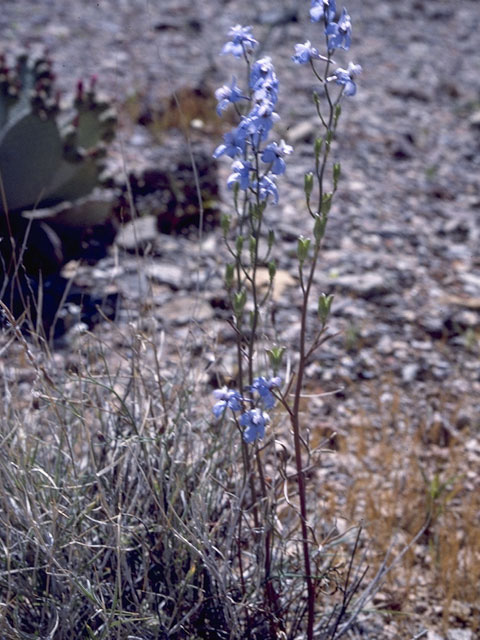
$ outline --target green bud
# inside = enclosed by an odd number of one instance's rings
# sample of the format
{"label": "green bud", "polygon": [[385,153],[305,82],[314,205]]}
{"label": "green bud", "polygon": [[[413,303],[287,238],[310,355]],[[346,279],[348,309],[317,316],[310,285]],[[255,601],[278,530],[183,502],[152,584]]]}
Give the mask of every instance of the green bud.
{"label": "green bud", "polygon": [[320,243],[325,233],[326,226],[328,219],[327,215],[319,215],[315,217],[314,230],[314,235],[317,245]]}
{"label": "green bud", "polygon": [[249,250],[252,263],[253,261],[254,263],[255,257],[257,244],[257,240],[254,236],[250,236],[249,239]]}
{"label": "green bud", "polygon": [[341,173],[341,167],[340,163],[334,163],[333,168],[333,174],[334,190],[337,190],[338,183]]}
{"label": "green bud", "polygon": [[241,291],[234,294],[233,301],[233,307],[234,313],[238,320],[241,316],[245,306],[247,297],[246,290],[242,289]]}
{"label": "green bud", "polygon": [[333,133],[332,129],[330,129],[327,131],[326,140],[326,145],[327,151],[329,151],[333,137]]}
{"label": "green bud", "polygon": [[314,145],[314,149],[315,159],[318,161],[321,151],[323,143],[323,139],[321,138],[316,138]]}
{"label": "green bud", "polygon": [[238,255],[242,252],[244,241],[244,240],[243,236],[238,236],[236,240],[236,250]]}
{"label": "green bud", "polygon": [[267,355],[268,355],[273,372],[276,374],[278,370],[282,365],[283,356],[285,352],[285,347],[274,346],[270,349],[266,350]]}
{"label": "green bud", "polygon": [[309,201],[311,194],[313,190],[314,182],[314,177],[312,172],[309,172],[304,175],[304,190],[307,200],[308,201]]}
{"label": "green bud", "polygon": [[298,237],[297,251],[297,255],[300,263],[303,264],[308,255],[310,245],[311,241],[310,238],[306,238],[302,236]]}
{"label": "green bud", "polygon": [[272,282],[275,276],[276,272],[276,264],[273,260],[268,263],[268,270],[270,281],[271,282]]}
{"label": "green bud", "polygon": [[231,289],[233,282],[235,270],[235,265],[232,263],[230,263],[226,265],[225,272],[225,282],[227,290]]}
{"label": "green bud", "polygon": [[233,186],[233,195],[235,207],[235,209],[237,209],[238,197],[240,189],[240,186],[238,182],[235,182]]}
{"label": "green bud", "polygon": [[333,195],[333,193],[325,193],[327,194],[323,194],[321,206],[321,211],[324,215],[328,215],[330,211],[332,203]]}
{"label": "green bud", "polygon": [[338,120],[341,114],[341,106],[339,103],[336,107],[334,115],[334,125],[336,128],[338,121]]}
{"label": "green bud", "polygon": [[318,307],[318,315],[322,325],[325,325],[329,316],[332,303],[334,297],[333,294],[327,295],[323,293],[319,296]]}
{"label": "green bud", "polygon": [[221,220],[221,227],[224,235],[225,237],[228,233],[230,229],[230,225],[231,219],[230,221],[230,216],[223,214]]}
{"label": "green bud", "polygon": [[274,231],[273,230],[269,230],[268,233],[268,241],[267,239],[268,245],[268,250],[270,251],[274,243],[275,237]]}

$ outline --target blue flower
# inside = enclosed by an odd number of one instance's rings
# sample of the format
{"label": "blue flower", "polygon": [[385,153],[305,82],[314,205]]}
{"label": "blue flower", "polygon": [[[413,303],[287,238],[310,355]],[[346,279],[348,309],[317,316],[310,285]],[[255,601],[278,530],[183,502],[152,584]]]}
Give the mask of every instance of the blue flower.
{"label": "blue flower", "polygon": [[217,108],[216,110],[219,116],[231,103],[235,103],[242,99],[247,99],[242,93],[236,82],[236,78],[233,76],[231,86],[224,85],[215,91],[215,96],[218,102]]}
{"label": "blue flower", "polygon": [[232,173],[227,180],[227,184],[228,188],[232,188],[234,183],[238,183],[241,190],[246,190],[250,185],[250,173],[252,170],[252,166],[251,162],[247,161],[239,160],[235,160],[232,165]]}
{"label": "blue flower", "polygon": [[246,427],[243,436],[244,440],[248,443],[252,443],[259,439],[263,439],[265,432],[265,426],[269,423],[270,419],[267,413],[264,412],[257,408],[244,412],[240,417],[239,421],[240,425]]}
{"label": "blue flower", "polygon": [[267,56],[258,60],[252,65],[249,82],[251,90],[256,91],[264,87],[265,83],[269,85],[273,91],[277,91],[278,87],[278,81],[273,64],[270,57]]}
{"label": "blue flower", "polygon": [[331,22],[326,28],[325,32],[328,39],[328,49],[331,51],[337,48],[342,48],[346,50],[350,49],[351,39],[351,33],[352,29],[350,16],[344,7],[342,13],[337,23]]}
{"label": "blue flower", "polygon": [[334,20],[336,12],[335,0],[312,0],[311,3],[310,16],[312,22],[317,22],[324,18],[327,24],[333,20]]}
{"label": "blue flower", "polygon": [[254,147],[258,148],[261,142],[266,140],[271,129],[274,123],[280,119],[278,115],[274,110],[274,105],[268,100],[261,99],[260,98],[246,118],[249,133],[251,137],[251,141]]}
{"label": "blue flower", "polygon": [[282,140],[281,140],[280,144],[273,142],[268,145],[265,148],[261,157],[262,161],[266,163],[272,163],[271,172],[276,175],[280,175],[284,173],[286,168],[286,164],[284,158],[285,156],[290,154],[293,152],[293,148]]}
{"label": "blue flower", "polygon": [[216,158],[226,155],[233,159],[237,156],[245,154],[247,141],[247,137],[249,134],[249,129],[250,123],[246,117],[242,117],[242,120],[236,128],[230,132],[228,132],[223,136],[224,142],[217,147],[213,153],[213,157]]}
{"label": "blue flower", "polygon": [[258,60],[253,64],[250,76],[250,87],[254,93],[253,98],[257,103],[263,101],[270,103],[271,105],[275,105],[278,99],[278,91],[279,83],[270,57],[265,57]]}
{"label": "blue flower", "polygon": [[277,186],[273,179],[267,175],[265,175],[258,181],[254,181],[252,187],[254,190],[259,189],[259,197],[262,201],[267,199],[269,195],[273,195],[273,204],[278,204],[279,196]]}
{"label": "blue flower", "polygon": [[223,388],[215,390],[213,393],[214,397],[218,400],[213,407],[213,414],[218,418],[229,408],[233,411],[242,411],[242,395],[237,391],[229,389],[225,386]]}
{"label": "blue flower", "polygon": [[303,44],[299,44],[301,43],[295,45],[295,55],[291,57],[293,61],[298,64],[305,64],[314,59],[321,59],[326,60],[325,56],[321,56],[317,49],[312,46],[310,41],[307,41]]}
{"label": "blue flower", "polygon": [[336,70],[332,76],[327,79],[330,80],[335,80],[337,84],[344,86],[344,90],[343,93],[347,96],[354,96],[356,92],[356,85],[352,78],[361,73],[362,69],[360,65],[350,62],[347,69],[340,68],[336,69]]}
{"label": "blue flower", "polygon": [[226,155],[233,159],[236,156],[242,154],[242,148],[239,143],[236,133],[236,130],[232,131],[233,132],[228,132],[223,136],[224,142],[217,147],[214,152],[213,155],[214,158],[218,158],[222,156],[222,155]]}
{"label": "blue flower", "polygon": [[269,379],[269,380],[261,376],[254,379],[250,389],[258,392],[266,409],[270,409],[275,405],[276,400],[271,390],[280,386],[281,382],[281,378],[277,376]]}
{"label": "blue flower", "polygon": [[253,50],[259,43],[252,37],[252,26],[242,27],[241,25],[237,25],[230,28],[228,34],[231,38],[231,41],[227,42],[222,49],[221,54],[232,53],[235,57],[240,58],[244,53],[244,52]]}

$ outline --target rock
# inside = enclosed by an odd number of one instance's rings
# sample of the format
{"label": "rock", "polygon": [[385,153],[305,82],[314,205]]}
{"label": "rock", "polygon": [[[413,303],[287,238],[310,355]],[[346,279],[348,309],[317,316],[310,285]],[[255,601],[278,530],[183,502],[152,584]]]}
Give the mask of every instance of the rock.
{"label": "rock", "polygon": [[426,426],[422,438],[425,444],[433,444],[442,447],[447,447],[451,441],[452,435],[451,427],[440,413],[436,412]]}
{"label": "rock", "polygon": [[[282,296],[286,288],[297,286],[297,281],[287,270],[278,270],[275,275],[273,286],[272,297],[273,301],[278,301]],[[268,269],[262,267],[257,270],[257,276],[256,281],[260,291],[264,292],[269,285],[270,279]]]}
{"label": "rock", "polygon": [[448,629],[447,632],[447,637],[446,635],[447,640],[474,640],[473,630],[467,629]]}
{"label": "rock", "polygon": [[330,284],[334,290],[345,290],[357,296],[367,299],[383,295],[389,292],[391,288],[387,283],[384,276],[377,273],[367,273],[360,274],[350,274],[336,277],[330,279]]}
{"label": "rock", "polygon": [[405,99],[410,99],[426,103],[432,101],[432,95],[424,89],[416,81],[407,81],[403,77],[402,80],[397,83],[393,83],[387,88],[391,95]]}
{"label": "rock", "polygon": [[381,337],[377,345],[377,351],[383,355],[390,355],[393,351],[394,347],[393,346],[393,342],[391,338],[388,334],[381,335]]}
{"label": "rock", "polygon": [[469,117],[468,121],[470,126],[475,129],[480,129],[480,110],[475,112]]}
{"label": "rock", "polygon": [[172,290],[185,290],[190,288],[190,279],[183,266],[162,262],[156,261],[145,266],[145,275],[149,278],[160,284],[167,284]]}
{"label": "rock", "polygon": [[115,243],[119,247],[127,251],[134,252],[137,250],[144,251],[148,245],[154,242],[158,235],[157,220],[155,216],[144,216],[130,221],[123,225],[118,234]]}
{"label": "rock", "polygon": [[192,296],[179,295],[161,306],[159,310],[159,315],[164,322],[179,326],[185,325],[191,322],[201,322],[212,319],[215,315],[213,308],[205,301],[196,299]]}
{"label": "rock", "polygon": [[420,370],[420,366],[416,363],[411,363],[406,365],[402,369],[402,380],[406,383],[410,383],[416,380]]}
{"label": "rock", "polygon": [[458,275],[464,286],[467,294],[474,296],[480,296],[480,274],[466,272]]}
{"label": "rock", "polygon": [[472,608],[468,603],[462,602],[458,600],[453,600],[450,605],[449,610],[450,615],[455,617],[461,622],[465,624],[470,620],[472,612]]}
{"label": "rock", "polygon": [[443,338],[447,335],[447,331],[444,325],[444,319],[438,316],[433,316],[425,315],[420,318],[419,322],[420,326],[424,329],[426,333],[434,339],[439,340]]}
{"label": "rock", "polygon": [[461,430],[465,429],[471,426],[472,422],[472,418],[470,414],[465,410],[460,410],[455,420],[455,425],[456,429]]}

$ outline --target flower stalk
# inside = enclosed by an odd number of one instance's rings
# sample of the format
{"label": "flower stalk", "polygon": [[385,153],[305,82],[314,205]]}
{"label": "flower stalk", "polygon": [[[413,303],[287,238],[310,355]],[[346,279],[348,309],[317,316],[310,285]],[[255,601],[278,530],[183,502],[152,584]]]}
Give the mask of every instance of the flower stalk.
{"label": "flower stalk", "polygon": [[[251,526],[249,512],[250,506],[255,530],[254,544],[263,539],[262,553],[257,545],[254,555],[261,561],[265,594],[265,611],[273,637],[289,626],[283,612],[285,593],[275,588],[273,579],[275,563],[279,553],[277,526],[280,502],[275,492],[268,489],[263,458],[275,455],[274,442],[268,435],[272,419],[269,412],[279,403],[288,416],[292,431],[298,502],[297,508],[287,499],[288,504],[294,508],[299,520],[302,574],[306,603],[304,618],[291,623],[291,629],[304,628],[306,640],[313,640],[318,606],[319,572],[312,555],[316,537],[313,523],[309,522],[305,469],[311,467],[308,439],[303,431],[300,409],[307,363],[328,336],[327,327],[333,296],[323,294],[319,297],[317,312],[314,321],[308,313],[314,280],[333,199],[340,181],[340,163],[331,161],[332,146],[340,116],[342,99],[356,94],[355,78],[362,69],[351,62],[346,69],[338,68],[332,73],[333,55],[336,49],[348,50],[351,43],[351,19],[345,7],[337,19],[335,0],[311,0],[310,16],[312,21],[323,23],[326,55],[321,54],[311,41],[296,45],[292,59],[295,64],[309,66],[322,91],[322,97],[315,91],[313,95],[315,108],[323,131],[313,145],[313,168],[304,175],[305,207],[312,220],[312,237],[299,236],[297,246],[298,271],[301,295],[300,330],[293,370],[282,391],[282,380],[278,373],[282,368],[285,346],[271,345],[266,349],[273,376],[259,374],[260,328],[266,305],[270,303],[277,267],[270,254],[277,249],[274,231],[265,229],[265,210],[279,203],[278,179],[287,171],[286,158],[294,151],[284,140],[269,142],[270,134],[279,118],[276,112],[279,84],[271,58],[267,56],[255,61],[251,58],[258,43],[253,37],[251,27],[235,26],[229,32],[230,39],[221,52],[245,60],[247,68],[247,89],[239,87],[235,78],[216,92],[219,116],[232,105],[239,118],[238,126],[226,134],[214,153],[215,158],[226,156],[232,159],[232,170],[226,185],[232,190],[236,221],[228,218],[221,222],[227,248],[234,261],[226,267],[225,280],[232,311],[231,323],[236,337],[237,369],[235,389],[225,388],[216,392],[218,400],[213,410],[217,419],[231,419],[242,434],[242,453],[245,487],[249,486],[249,500],[241,503],[239,529]],[[256,276],[261,265],[268,265],[269,283],[266,293],[260,291]],[[247,594],[245,562],[240,547],[236,552],[242,578],[243,597]]]}

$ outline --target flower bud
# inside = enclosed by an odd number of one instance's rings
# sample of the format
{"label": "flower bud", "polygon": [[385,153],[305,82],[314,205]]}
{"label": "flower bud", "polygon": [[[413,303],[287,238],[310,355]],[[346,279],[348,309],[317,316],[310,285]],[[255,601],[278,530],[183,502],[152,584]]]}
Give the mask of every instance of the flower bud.
{"label": "flower bud", "polygon": [[338,121],[339,118],[341,114],[341,106],[342,105],[338,104],[335,109],[334,118],[334,127],[336,128]]}
{"label": "flower bud", "polygon": [[332,203],[333,195],[333,193],[325,193],[327,194],[323,194],[321,206],[321,210],[322,214],[327,215],[330,211]]}
{"label": "flower bud", "polygon": [[237,209],[238,200],[238,196],[240,189],[240,184],[237,182],[236,181],[233,185],[232,190],[233,188],[233,197],[234,201],[235,209]]}
{"label": "flower bud", "polygon": [[323,326],[326,324],[330,311],[332,303],[334,297],[333,294],[327,295],[323,293],[319,296],[318,307],[318,316]]}
{"label": "flower bud", "polygon": [[228,233],[230,229],[230,225],[231,219],[230,221],[230,216],[223,214],[221,220],[221,227],[224,235],[225,237]]}
{"label": "flower bud", "polygon": [[246,302],[246,290],[242,289],[241,291],[234,294],[233,301],[233,307],[234,313],[237,319],[241,318]]}
{"label": "flower bud", "polygon": [[333,135],[334,135],[332,128],[327,131],[326,140],[325,140],[327,151],[331,150],[330,149],[331,143],[333,139]]}
{"label": "flower bud", "polygon": [[256,252],[257,242],[256,238],[254,236],[250,236],[249,239],[249,248],[250,256],[252,263],[255,261],[255,256]]}
{"label": "flower bud", "polygon": [[243,236],[238,236],[235,243],[237,254],[240,255],[240,252],[241,254],[243,248],[244,240]]}
{"label": "flower bud", "polygon": [[285,347],[273,346],[272,348],[267,350],[266,352],[269,358],[271,367],[275,375],[282,365],[283,356],[285,352]]}
{"label": "flower bud", "polygon": [[227,290],[231,289],[233,283],[235,267],[233,263],[230,263],[226,265],[225,272],[225,283]]}
{"label": "flower bud", "polygon": [[267,238],[268,246],[268,250],[270,251],[274,243],[275,237],[274,231],[273,230],[269,230],[268,233],[268,240]]}
{"label": "flower bud", "polygon": [[315,217],[314,230],[314,235],[317,246],[321,241],[325,233],[326,226],[328,218],[327,215],[318,215]]}
{"label": "flower bud", "polygon": [[269,275],[270,283],[272,282],[275,276],[276,272],[276,264],[273,260],[268,263],[268,271]]}
{"label": "flower bud", "polygon": [[316,161],[318,162],[320,155],[323,143],[323,139],[321,138],[316,138],[314,145],[314,152]]}
{"label": "flower bud", "polygon": [[311,194],[313,190],[314,182],[314,177],[312,172],[309,172],[304,175],[304,190],[307,200],[308,201],[309,201]]}
{"label": "flower bud", "polygon": [[338,186],[338,182],[340,177],[341,171],[341,167],[340,163],[334,163],[333,168],[333,176],[334,190],[336,191]]}
{"label": "flower bud", "polygon": [[310,245],[311,241],[310,238],[306,238],[302,236],[298,237],[297,251],[297,255],[300,263],[303,264],[308,255]]}

